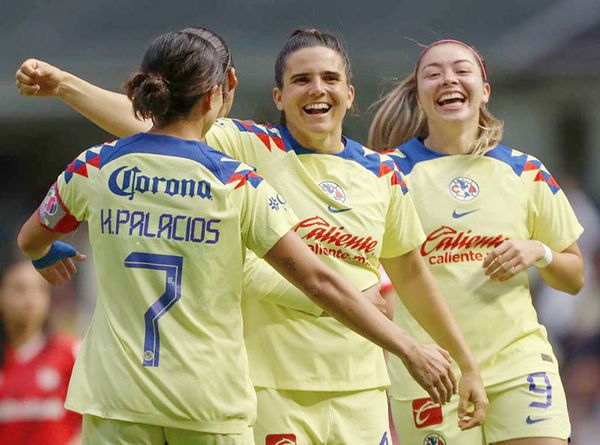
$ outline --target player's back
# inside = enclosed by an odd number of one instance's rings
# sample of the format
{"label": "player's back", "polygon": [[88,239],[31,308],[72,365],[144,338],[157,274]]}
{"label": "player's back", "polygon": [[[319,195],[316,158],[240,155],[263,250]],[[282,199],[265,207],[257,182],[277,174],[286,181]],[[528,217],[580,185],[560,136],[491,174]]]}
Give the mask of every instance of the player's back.
{"label": "player's back", "polygon": [[256,189],[262,181],[249,167],[199,143],[161,135],[140,134],[82,152],[59,178],[57,185],[60,197],[77,220],[87,220],[98,278],[98,301],[91,325],[76,364],[67,402],[68,407],[77,411],[105,417],[210,432],[239,433],[252,422],[254,414],[254,394],[248,376],[248,366],[243,342],[240,303],[242,267],[246,244],[265,253],[285,229],[274,231],[270,241],[248,230],[248,221],[258,216],[249,210],[256,194],[244,189]]}

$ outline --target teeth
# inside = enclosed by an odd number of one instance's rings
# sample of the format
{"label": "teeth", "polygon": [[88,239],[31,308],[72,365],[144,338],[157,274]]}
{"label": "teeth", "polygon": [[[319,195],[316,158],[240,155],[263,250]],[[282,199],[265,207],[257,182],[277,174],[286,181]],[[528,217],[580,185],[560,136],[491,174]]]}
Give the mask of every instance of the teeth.
{"label": "teeth", "polygon": [[460,99],[464,99],[464,96],[461,94],[457,92],[453,93],[451,93],[445,94],[439,98],[438,102],[441,102],[449,100]]}
{"label": "teeth", "polygon": [[307,105],[304,108],[307,110],[328,110],[330,107],[330,105],[325,103],[315,103]]}

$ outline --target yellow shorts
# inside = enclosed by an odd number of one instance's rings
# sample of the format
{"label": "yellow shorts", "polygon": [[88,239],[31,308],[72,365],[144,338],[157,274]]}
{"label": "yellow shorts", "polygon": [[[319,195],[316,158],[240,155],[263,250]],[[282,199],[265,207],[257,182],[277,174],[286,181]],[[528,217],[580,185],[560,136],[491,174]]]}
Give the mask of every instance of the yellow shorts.
{"label": "yellow shorts", "polygon": [[255,427],[255,441],[257,445],[322,445],[326,444],[337,445],[392,445],[389,429],[388,414],[388,405],[385,390],[381,389],[347,392],[322,392],[277,390],[257,387],[258,415]]}
{"label": "yellow shorts", "polygon": [[219,434],[164,427],[159,426],[98,417],[85,414],[82,420],[82,445],[167,445],[214,445],[254,445],[253,432],[250,427],[241,434]]}
{"label": "yellow shorts", "polygon": [[429,399],[422,399],[405,401],[395,400],[390,401],[394,423],[401,443],[422,445],[447,445],[451,444],[470,445],[491,444],[506,440],[531,437],[551,437],[567,440],[570,434],[570,426],[564,390],[558,372],[552,371],[534,373],[486,387],[487,393],[490,403],[484,425],[467,431],[461,431],[458,427],[458,397],[454,396],[451,402],[442,406],[435,404]]}

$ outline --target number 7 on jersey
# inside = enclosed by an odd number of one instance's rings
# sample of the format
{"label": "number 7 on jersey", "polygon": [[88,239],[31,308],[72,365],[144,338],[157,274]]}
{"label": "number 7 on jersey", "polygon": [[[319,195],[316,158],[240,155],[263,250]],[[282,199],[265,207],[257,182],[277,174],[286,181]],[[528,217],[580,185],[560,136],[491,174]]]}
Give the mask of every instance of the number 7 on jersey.
{"label": "number 7 on jersey", "polygon": [[181,297],[181,289],[183,262],[183,257],[170,255],[144,253],[138,252],[133,252],[125,259],[124,264],[126,268],[136,268],[156,270],[161,270],[166,272],[166,276],[165,293],[158,298],[148,309],[144,315],[145,325],[145,331],[143,361],[143,366],[156,367],[159,365],[160,346],[160,333],[158,327],[158,321]]}

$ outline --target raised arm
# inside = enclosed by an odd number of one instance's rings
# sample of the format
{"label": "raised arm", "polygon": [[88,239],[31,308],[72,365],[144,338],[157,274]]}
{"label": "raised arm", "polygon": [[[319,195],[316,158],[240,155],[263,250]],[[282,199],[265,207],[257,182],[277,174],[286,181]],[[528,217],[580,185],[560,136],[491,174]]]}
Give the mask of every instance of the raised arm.
{"label": "raised arm", "polygon": [[130,100],[124,94],[120,94],[100,88],[74,75],[45,62],[35,59],[27,59],[20,67],[16,73],[16,87],[21,95],[35,97],[57,97],[87,118],[106,131],[117,136],[122,137],[149,130],[152,125],[151,121],[141,121],[135,118]]}
{"label": "raised arm", "polygon": [[450,369],[448,360],[440,354],[431,354],[378,310],[356,289],[345,281],[341,276],[331,270],[317,258],[294,232],[290,231],[282,238],[277,243],[264,257],[276,270],[327,312],[344,324],[375,343],[398,356],[405,362],[420,364],[413,368],[413,375],[422,387],[428,391],[434,401],[445,403],[453,389],[448,373]]}
{"label": "raised arm", "polygon": [[[488,403],[477,363],[455,321],[445,300],[434,279],[417,250],[413,251],[399,257],[382,259],[382,264],[404,304],[411,314],[435,341],[450,353],[461,369],[462,375],[459,387],[459,425],[463,430],[482,423]],[[474,412],[467,413],[467,403],[471,401],[474,405]]]}

